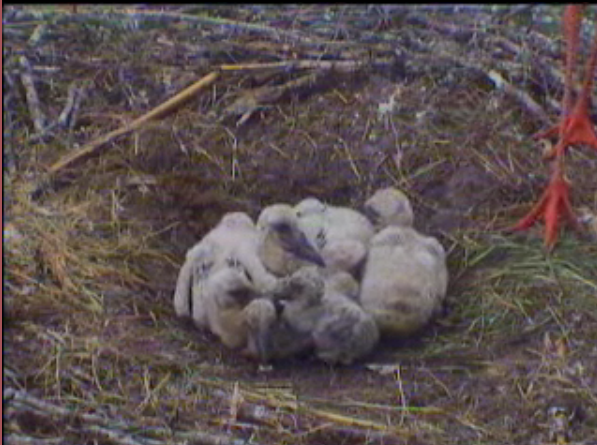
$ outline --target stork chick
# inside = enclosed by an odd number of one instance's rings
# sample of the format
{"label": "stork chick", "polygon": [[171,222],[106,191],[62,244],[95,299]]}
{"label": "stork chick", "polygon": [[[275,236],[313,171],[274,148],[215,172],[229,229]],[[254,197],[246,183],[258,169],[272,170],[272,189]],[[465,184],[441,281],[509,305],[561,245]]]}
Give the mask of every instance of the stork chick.
{"label": "stork chick", "polygon": [[209,330],[219,338],[226,347],[233,349],[244,347],[247,343],[248,329],[245,318],[245,310],[252,301],[260,296],[242,266],[233,265],[229,267],[224,267],[214,272],[204,283],[201,295]]}
{"label": "stork chick", "polygon": [[379,330],[373,317],[362,309],[357,303],[359,288],[358,284],[351,275],[345,272],[338,272],[326,280],[325,294],[322,300],[324,308],[324,314],[317,324],[313,336],[317,355],[320,359],[329,364],[338,364],[349,365],[355,360],[365,356],[371,352],[379,340]]}
{"label": "stork chick", "polygon": [[267,269],[277,276],[284,276],[289,275],[303,266],[309,264],[316,264],[323,267],[325,264],[323,259],[316,249],[309,241],[306,235],[299,225],[298,220],[291,206],[284,204],[276,204],[263,209],[257,221],[257,226],[261,233],[259,252],[259,257]]}
{"label": "stork chick", "polygon": [[366,245],[374,234],[374,230],[367,217],[357,211],[347,207],[327,205],[315,198],[309,197],[298,203],[294,208],[295,213],[299,219],[301,226],[309,238],[315,243],[318,248],[322,249],[327,243],[332,241],[350,239],[360,241]]}
{"label": "stork chick", "polygon": [[379,231],[388,226],[394,226],[411,227],[414,222],[414,215],[411,204],[407,196],[401,191],[393,187],[386,188],[377,190],[364,204],[364,212],[374,225],[376,230]]}
{"label": "stork chick", "polygon": [[319,250],[328,268],[332,273],[336,271],[347,271],[353,273],[364,260],[367,250],[367,245],[375,232],[373,226],[365,216],[355,210],[346,207],[332,206],[323,203],[315,198],[310,197],[297,204],[294,209],[299,220],[300,226],[310,240]]}
{"label": "stork chick", "polygon": [[244,354],[263,363],[267,363],[274,359],[281,359],[293,356],[309,350],[313,348],[313,340],[310,332],[300,332],[292,328],[286,320],[279,315],[276,303],[271,298],[259,298],[252,301],[244,310],[244,314],[248,332],[248,342]]}
{"label": "stork chick", "polygon": [[358,279],[360,279],[365,261],[368,253],[366,245],[360,241],[347,239],[328,243],[322,250],[321,254],[326,263],[325,274],[332,275],[338,272],[347,272]]}
{"label": "stork chick", "polygon": [[358,290],[358,284],[347,272],[340,272],[325,279],[321,271],[313,267],[303,267],[291,276],[281,280],[277,289],[274,293],[275,299],[281,299],[284,305],[281,315],[275,319],[271,302],[269,309],[267,321],[259,326],[267,325],[266,329],[260,329],[257,335],[259,339],[253,343],[263,346],[257,355],[263,362],[273,358],[283,358],[314,347],[318,357],[329,364],[349,364],[367,354],[373,349],[379,338],[378,328],[372,317],[363,311],[355,301]]}
{"label": "stork chick", "polygon": [[383,335],[400,337],[407,336],[421,329],[440,310],[447,291],[448,275],[445,260],[445,250],[435,238],[424,236],[411,227],[390,226],[378,233],[372,240],[361,286],[360,300],[363,309],[373,316],[380,330]]}
{"label": "stork chick", "polygon": [[[280,279],[269,300],[263,299],[255,300],[251,306],[247,307],[247,323],[249,327],[247,355],[255,358],[264,363],[277,359],[282,359],[313,348],[314,342],[312,334],[318,321],[323,313],[322,298],[326,288],[321,274],[313,267],[302,267],[290,276]],[[311,280],[301,279],[305,274],[305,270],[311,271]],[[281,311],[276,310],[276,305],[282,306]]]}
{"label": "stork chick", "polygon": [[276,281],[275,277],[268,272],[258,256],[261,235],[251,219],[247,214],[240,212],[226,213],[217,226],[213,229],[198,243],[187,252],[185,261],[179,273],[174,298],[174,306],[176,314],[181,317],[191,316],[198,327],[203,328],[208,327],[204,298],[204,288],[211,275],[221,268],[228,268],[230,259],[242,263],[243,267],[257,289],[266,292],[274,286]]}

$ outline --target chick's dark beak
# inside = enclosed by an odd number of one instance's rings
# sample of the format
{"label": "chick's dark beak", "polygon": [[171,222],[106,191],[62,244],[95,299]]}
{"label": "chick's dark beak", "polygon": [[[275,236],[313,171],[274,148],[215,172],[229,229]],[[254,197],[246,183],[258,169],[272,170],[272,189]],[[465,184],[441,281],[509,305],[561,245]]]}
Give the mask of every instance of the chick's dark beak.
{"label": "chick's dark beak", "polygon": [[325,267],[325,262],[321,256],[308,240],[304,233],[300,232],[296,232],[293,236],[288,238],[285,243],[285,248],[294,255],[299,258],[317,265],[321,267]]}
{"label": "chick's dark beak", "polygon": [[368,218],[370,222],[374,224],[378,224],[380,221],[380,215],[376,210],[371,207],[367,205],[364,205],[361,210],[364,215]]}

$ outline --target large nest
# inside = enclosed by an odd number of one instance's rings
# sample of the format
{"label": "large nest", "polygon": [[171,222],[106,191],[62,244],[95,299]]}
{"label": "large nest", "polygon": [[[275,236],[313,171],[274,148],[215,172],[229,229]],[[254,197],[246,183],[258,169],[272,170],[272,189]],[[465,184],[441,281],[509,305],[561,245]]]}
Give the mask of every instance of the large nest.
{"label": "large nest", "polygon": [[[251,443],[518,444],[589,440],[597,427],[597,249],[594,243],[564,233],[553,255],[544,255],[540,229],[515,238],[501,233],[526,212],[549,177],[540,146],[530,136],[558,118],[562,81],[557,7],[425,6],[193,6],[153,9],[85,6],[77,10],[20,8],[4,9],[3,88],[5,219],[5,434],[10,443],[221,444]],[[255,216],[263,206],[276,202],[295,203],[310,194],[331,203],[358,206],[376,187],[399,186],[413,200],[419,229],[438,236],[449,251],[451,283],[446,314],[418,338],[381,346],[369,360],[353,367],[332,369],[305,359],[290,360],[267,373],[175,318],[170,299],[184,252],[227,212],[240,209]],[[597,156],[587,150],[570,150],[567,163],[575,208],[597,206]],[[213,71],[220,74],[194,96],[126,131],[127,125]]]}

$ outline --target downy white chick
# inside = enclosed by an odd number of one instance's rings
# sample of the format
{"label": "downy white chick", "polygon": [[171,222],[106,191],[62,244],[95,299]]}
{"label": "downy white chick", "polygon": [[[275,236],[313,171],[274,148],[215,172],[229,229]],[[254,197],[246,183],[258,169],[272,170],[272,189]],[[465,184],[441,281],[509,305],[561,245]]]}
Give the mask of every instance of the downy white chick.
{"label": "downy white chick", "polygon": [[422,235],[412,228],[408,227],[389,226],[381,231],[372,239],[361,285],[360,300],[363,309],[374,317],[382,335],[402,337],[418,331],[440,310],[447,291],[448,274],[445,262],[445,250],[435,238]]}
{"label": "downy white chick", "polygon": [[329,364],[349,364],[371,352],[379,338],[379,332],[374,320],[355,301],[358,290],[358,284],[347,272],[340,272],[325,279],[321,270],[313,267],[303,267],[291,276],[281,280],[274,294],[274,298],[282,300],[284,306],[280,316],[276,317],[273,303],[270,302],[269,317],[266,323],[261,323],[260,328],[267,327],[256,332],[258,340],[253,343],[260,346],[256,354],[262,361],[290,356],[314,346],[317,357]]}
{"label": "downy white chick", "polygon": [[246,271],[239,263],[217,269],[202,284],[202,301],[209,330],[219,338],[226,347],[233,349],[238,349],[246,346],[248,339],[248,327],[246,322],[245,311],[252,301],[258,298],[260,294],[250,280]]}
{"label": "downy white chick", "polygon": [[377,190],[364,204],[364,213],[374,225],[377,232],[388,226],[394,226],[411,227],[414,222],[414,214],[408,197],[401,191],[393,187],[386,188]]}
{"label": "downy white chick", "polygon": [[321,252],[326,263],[326,267],[324,271],[325,275],[332,275],[338,272],[347,272],[358,279],[360,279],[365,261],[368,252],[367,245],[357,240],[343,240],[328,243]]}
{"label": "downy white chick", "polygon": [[355,273],[364,260],[367,252],[367,246],[374,233],[374,229],[367,217],[352,209],[344,207],[326,205],[315,198],[310,197],[297,204],[294,209],[299,221],[300,226],[310,240],[319,250],[326,264],[326,268],[331,272],[344,271]]}
{"label": "downy white chick", "polygon": [[228,268],[230,259],[234,259],[242,264],[254,286],[261,291],[266,291],[274,286],[276,281],[275,277],[268,272],[258,256],[261,235],[251,219],[247,214],[240,212],[234,212],[225,214],[218,225],[213,229],[198,243],[187,252],[185,261],[179,273],[174,298],[174,306],[177,316],[191,316],[198,327],[208,328],[204,298],[206,283],[215,272],[222,268]]}
{"label": "downy white chick", "polygon": [[259,249],[259,257],[267,269],[272,273],[278,276],[288,276],[303,266],[310,264],[316,264],[322,267],[325,266],[324,260],[313,245],[309,241],[305,233],[299,225],[298,220],[292,208],[285,204],[275,204],[262,210],[257,222],[257,227],[261,233]]}

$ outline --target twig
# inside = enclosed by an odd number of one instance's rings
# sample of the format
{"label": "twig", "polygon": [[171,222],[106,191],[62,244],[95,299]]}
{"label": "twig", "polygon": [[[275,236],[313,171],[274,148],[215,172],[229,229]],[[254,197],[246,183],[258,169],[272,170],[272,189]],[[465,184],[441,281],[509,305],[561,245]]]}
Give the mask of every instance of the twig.
{"label": "twig", "polygon": [[[543,108],[527,93],[517,88],[513,85],[509,83],[495,70],[486,68],[486,66],[496,66],[495,57],[487,61],[478,61],[472,57],[466,60],[449,56],[432,56],[422,55],[418,53],[411,53],[410,68],[419,67],[425,70],[430,70],[437,66],[440,67],[447,65],[452,66],[460,66],[468,69],[491,80],[498,89],[502,89],[505,93],[513,98],[518,102],[536,118],[543,124],[549,123],[549,118]],[[507,48],[515,51],[519,50],[518,46],[513,44]],[[500,38],[492,43],[494,44],[498,41],[503,44],[506,40]],[[453,31],[460,35],[460,31],[454,28]],[[486,38],[492,39],[491,35]]]}
{"label": "twig", "polygon": [[60,127],[71,130],[76,123],[76,117],[83,99],[85,98],[85,88],[79,86],[77,82],[74,82],[68,89],[66,104],[61,113],[56,121],[46,127],[42,133],[33,135],[28,139],[32,144],[42,140],[47,140],[49,136],[53,136],[53,131],[58,127]]}
{"label": "twig", "polygon": [[20,434],[10,434],[6,437],[5,435],[6,443],[12,445],[47,445],[62,444],[66,443],[64,439],[60,437],[56,438],[37,438],[24,435]]}
{"label": "twig", "polygon": [[[167,428],[158,428],[144,429],[138,425],[133,425],[117,420],[93,414],[80,414],[70,410],[32,396],[24,391],[6,388],[3,393],[3,403],[9,408],[7,417],[10,418],[15,413],[27,411],[40,416],[70,419],[71,427],[77,431],[104,435],[114,442],[124,445],[161,445],[166,442],[158,438],[138,437],[142,433],[170,439],[167,443],[193,443],[197,445],[243,445],[246,441],[223,435],[215,435],[204,432],[184,432],[174,431]],[[138,432],[138,436],[134,436],[126,430]],[[27,441],[21,443],[33,444],[37,445],[37,442]],[[40,442],[39,445],[48,445],[52,442]]]}
{"label": "twig", "polygon": [[349,428],[345,427],[332,427],[330,426],[325,429],[340,435],[345,436],[356,441],[359,443],[365,443],[369,444],[374,443],[379,443],[385,445],[393,445],[404,444],[404,438],[400,437],[384,432]]}
{"label": "twig", "polygon": [[497,23],[503,23],[516,15],[523,14],[533,9],[535,7],[540,5],[537,4],[525,4],[521,5],[515,5],[507,9],[500,11],[496,12],[494,20]]}
{"label": "twig", "polygon": [[[395,443],[390,439],[401,440],[412,435],[408,430],[371,421],[343,415],[305,406],[300,406],[295,402],[277,400],[259,393],[243,389],[240,394],[244,400],[237,410],[238,420],[243,420],[260,425],[274,426],[279,425],[291,428],[295,422],[282,418],[280,408],[289,413],[298,412],[328,421],[315,429],[325,429],[337,433],[361,439],[366,438],[379,440],[383,443]],[[221,389],[213,392],[214,396],[226,401],[233,398]],[[277,410],[272,412],[268,407]],[[250,398],[252,402],[247,401]]]}
{"label": "twig", "polygon": [[83,99],[84,99],[86,91],[84,86],[79,86],[77,82],[75,82],[69,86],[66,103],[64,108],[57,120],[57,124],[65,128],[72,129],[76,122],[76,117]]}
{"label": "twig", "polygon": [[482,13],[493,14],[496,9],[496,5],[477,5],[455,4],[448,4],[444,5],[438,4],[431,4],[427,5],[397,5],[403,8],[418,11],[416,12],[422,11],[430,13],[454,14],[463,13],[468,13],[474,15]]}
{"label": "twig", "polygon": [[274,103],[285,95],[290,91],[309,85],[314,84],[318,76],[317,74],[309,74],[307,75],[279,86],[267,87],[263,87],[242,92],[236,100],[224,110],[222,115],[218,121],[221,122],[229,116],[243,115],[237,123],[237,127],[241,125],[256,111],[260,109],[265,108],[270,104]]}
{"label": "twig", "polygon": [[407,430],[393,426],[390,426],[376,422],[343,415],[319,409],[310,409],[310,408],[305,411],[318,417],[342,425],[350,427],[357,427],[380,431],[391,432],[397,434],[403,434],[408,437],[411,434]]}
{"label": "twig", "polygon": [[407,24],[416,25],[438,32],[443,35],[447,35],[460,42],[468,42],[478,31],[476,28],[459,26],[451,22],[440,21],[437,19],[433,19],[420,15],[410,14],[406,19]]}
{"label": "twig", "polygon": [[342,72],[353,72],[364,67],[374,65],[378,66],[385,64],[387,65],[392,63],[392,60],[388,58],[362,61],[356,60],[327,61],[321,60],[297,60],[280,62],[266,63],[261,63],[234,65],[221,65],[220,68],[223,71],[246,71],[272,69],[272,68],[283,69],[287,72],[291,72],[296,70],[307,69],[334,70]]}
{"label": "twig", "polygon": [[[272,427],[277,427],[281,425],[288,427],[292,427],[295,421],[283,419],[281,411],[275,412],[262,404],[247,402],[241,393],[242,403],[236,407],[236,415],[234,420],[239,420],[259,425],[266,425]],[[221,389],[217,389],[212,392],[212,396],[219,399],[224,403],[232,403],[234,396],[234,391],[232,395],[228,392]]]}
{"label": "twig", "polygon": [[72,153],[69,154],[50,166],[48,170],[50,174],[55,174],[61,170],[70,166],[77,161],[80,161],[92,154],[105,145],[120,136],[125,135],[139,128],[147,122],[153,119],[160,118],[171,112],[177,107],[181,105],[207,86],[211,85],[219,76],[219,72],[212,72],[201,79],[178,94],[127,125],[98,138]]}
{"label": "twig", "polygon": [[[241,119],[237,122],[237,126],[242,125],[255,111],[275,102],[292,91],[313,85],[324,77],[321,72],[312,73],[278,86],[268,86],[242,92],[235,101],[224,110],[219,122],[231,115],[242,115]],[[392,62],[388,59],[363,61],[352,60],[342,61],[317,61],[305,60],[269,63],[261,63],[241,65],[223,65],[219,68],[224,71],[264,70],[283,69],[287,72],[317,68],[321,71],[334,70],[340,72],[354,72],[362,68],[385,63],[386,65]]]}
{"label": "twig", "polygon": [[544,124],[549,123],[549,118],[541,106],[531,98],[529,94],[523,91],[518,89],[509,83],[495,70],[492,70],[487,73],[487,77],[491,80],[498,89],[502,90],[520,103],[539,120]]}
{"label": "twig", "polygon": [[146,11],[124,12],[112,11],[108,13],[82,13],[74,15],[61,11],[52,11],[46,12],[26,10],[17,10],[9,12],[4,20],[9,23],[31,20],[50,20],[57,25],[67,22],[76,22],[103,21],[107,24],[116,20],[145,21],[155,21],[169,23],[178,21],[196,24],[209,25],[239,29],[280,38],[284,38],[295,41],[311,41],[316,40],[299,32],[275,28],[260,24],[248,23],[215,17],[191,15],[162,11]]}
{"label": "twig", "polygon": [[14,81],[8,73],[3,74],[7,80],[8,85],[6,94],[3,95],[3,164],[9,172],[13,172],[16,168],[16,157],[13,148],[12,129],[13,111],[11,108],[10,103],[13,97],[13,91],[12,89]]}
{"label": "twig", "polygon": [[40,44],[47,31],[47,25],[45,24],[39,24],[35,29],[28,41],[28,45],[32,47],[35,47]]}
{"label": "twig", "polygon": [[[247,441],[230,437],[219,435],[217,436],[199,432],[177,432],[174,436],[178,439],[186,439],[185,443],[191,445],[247,445]],[[250,441],[251,445],[259,445],[256,441]]]}
{"label": "twig", "polygon": [[[37,412],[46,413],[46,415],[52,415],[62,417],[66,417],[74,415],[72,411],[52,404],[32,396],[25,391],[20,390],[16,390],[12,388],[6,388],[3,392],[3,402],[12,405],[17,405],[23,407],[28,407],[33,409]],[[80,414],[76,416],[84,421],[104,425],[108,424],[108,419],[92,414]]]}
{"label": "twig", "polygon": [[35,88],[33,77],[31,74],[31,66],[28,60],[25,56],[20,56],[19,62],[24,71],[21,74],[21,80],[26,92],[27,102],[36,133],[42,134],[45,128],[46,119],[41,109],[39,97]]}
{"label": "twig", "polygon": [[34,197],[49,186],[53,178],[62,170],[86,159],[95,154],[102,148],[109,143],[122,136],[126,135],[139,128],[144,124],[153,119],[161,118],[170,113],[175,109],[190,99],[200,91],[214,82],[218,78],[219,73],[215,71],[205,76],[195,83],[173,97],[127,125],[121,127],[95,139],[79,149],[68,154],[53,164],[48,169],[48,177],[41,181],[33,192]]}
{"label": "twig", "polygon": [[406,436],[413,435],[408,429],[395,427],[372,421],[348,416],[319,409],[311,408],[303,405],[299,406],[296,402],[291,402],[276,400],[262,395],[257,392],[252,392],[247,390],[243,390],[243,395],[247,399],[260,402],[276,408],[284,408],[293,411],[300,411],[307,415],[311,415],[332,422],[349,427],[355,427],[379,431]]}
{"label": "twig", "polygon": [[81,430],[87,431],[96,435],[101,435],[106,437],[112,442],[122,445],[161,445],[163,441],[147,439],[136,439],[129,435],[123,432],[113,428],[107,428],[96,425],[92,425],[85,427],[84,425]]}

